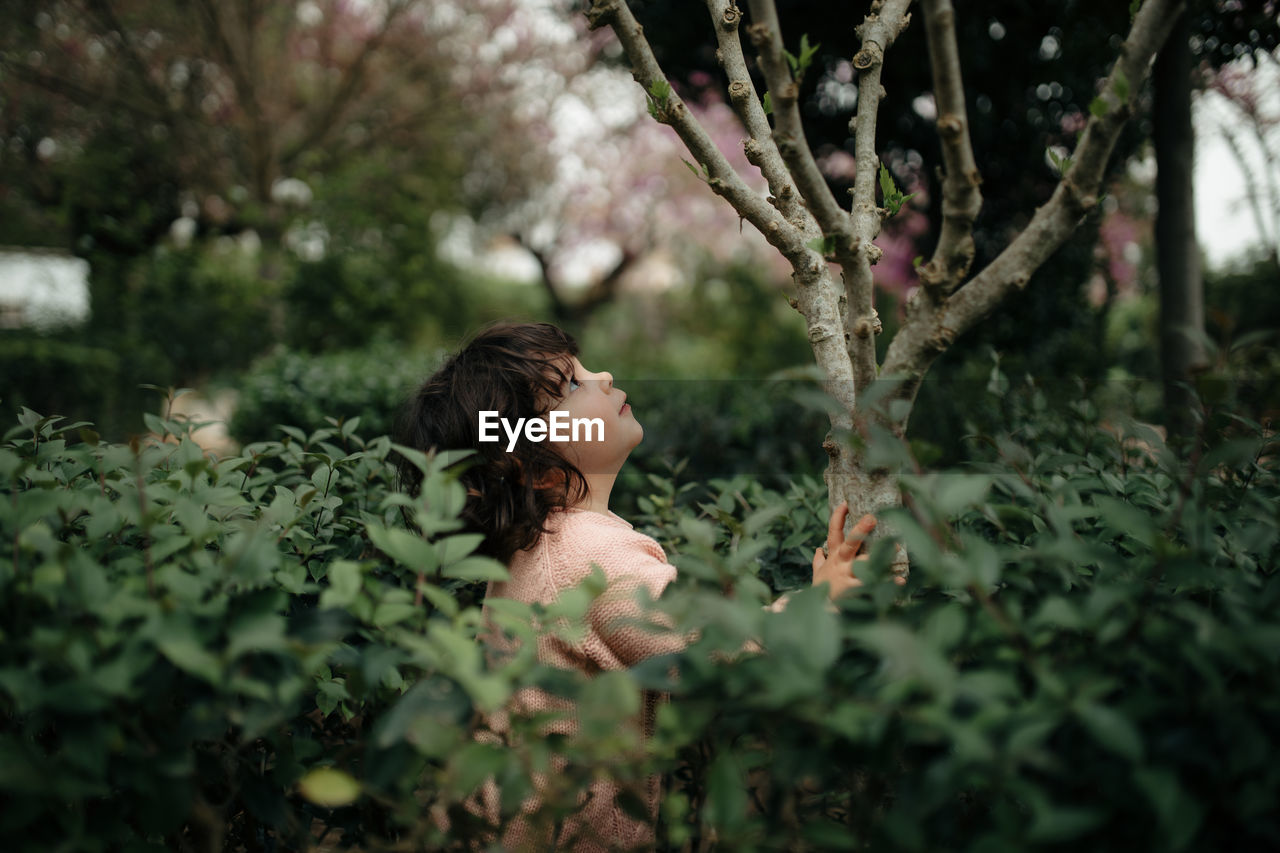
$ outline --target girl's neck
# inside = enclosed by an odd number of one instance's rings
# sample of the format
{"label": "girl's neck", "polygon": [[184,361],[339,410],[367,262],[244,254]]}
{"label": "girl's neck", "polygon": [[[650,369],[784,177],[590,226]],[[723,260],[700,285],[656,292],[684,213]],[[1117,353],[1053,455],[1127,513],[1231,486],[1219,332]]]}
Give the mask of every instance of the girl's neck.
{"label": "girl's neck", "polygon": [[609,501],[612,489],[617,475],[613,474],[584,474],[587,484],[587,494],[572,508],[592,511],[604,514],[609,514]]}

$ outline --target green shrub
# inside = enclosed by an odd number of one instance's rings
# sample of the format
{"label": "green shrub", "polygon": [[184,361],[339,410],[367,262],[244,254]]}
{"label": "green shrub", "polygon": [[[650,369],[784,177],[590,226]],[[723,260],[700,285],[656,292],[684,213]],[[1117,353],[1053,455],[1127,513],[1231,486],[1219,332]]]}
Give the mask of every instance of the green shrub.
{"label": "green shrub", "polygon": [[[904,506],[881,517],[913,559],[906,588],[887,578],[892,539],[880,539],[865,570],[866,589],[829,613],[821,591],[802,590],[827,514],[821,485],[808,478],[777,493],[744,476],[700,487],[652,477],[637,521],[667,546],[681,574],[662,606],[697,639],[682,654],[642,662],[628,677],[570,678],[522,657],[492,669],[477,644],[481,584],[504,570],[472,554],[476,538],[456,531],[462,491],[447,469],[458,457],[409,454],[427,473],[421,502],[392,492],[387,438],[361,439],[354,419],[245,446],[237,458],[209,459],[185,437],[186,425],[147,416],[161,444],[106,445],[89,431],[25,412],[0,453],[0,692],[0,829],[10,850],[302,848],[323,831],[326,845],[365,849],[457,849],[484,839],[486,826],[462,804],[488,774],[501,782],[503,823],[518,811],[533,771],[566,759],[541,814],[560,820],[591,778],[666,774],[659,846],[732,849],[1270,849],[1280,842],[1280,772],[1268,759],[1280,746],[1280,534],[1275,444],[1260,426],[1206,403],[1202,443],[1184,464],[1150,430],[1104,431],[1087,399],[1063,417],[1043,418],[1044,400],[1017,387],[1000,399],[1020,416],[1015,433],[981,438],[967,469],[917,472],[907,447],[878,440],[863,451],[904,470]],[[539,738],[531,722],[518,719],[509,746],[472,740],[479,712],[499,708],[515,688],[537,685],[572,699],[590,724],[578,738]],[[621,761],[614,721],[642,686],[670,691],[648,751]],[[548,607],[497,612],[498,627],[530,637],[529,620],[580,619],[600,584]],[[772,590],[797,589],[781,614],[761,609]],[[755,638],[766,654],[740,653]]]}
{"label": "green shrub", "polygon": [[[679,627],[699,630],[703,639],[681,656],[678,679],[658,660],[636,668],[643,682],[673,691],[653,751],[679,761],[682,783],[663,804],[669,844],[705,841],[710,830],[729,849],[1022,850],[1036,848],[1115,850],[1270,849],[1280,840],[1280,773],[1265,757],[1280,746],[1280,579],[1279,482],[1275,440],[1257,424],[1206,404],[1204,441],[1183,464],[1149,427],[1100,429],[1097,409],[1081,398],[1065,417],[1045,418],[1045,395],[1032,387],[1003,397],[1021,425],[1015,434],[978,438],[977,462],[966,469],[904,475],[904,506],[881,516],[912,557],[912,573],[905,590],[888,581],[893,542],[883,539],[873,550],[866,593],[843,604],[840,618],[824,612],[817,596],[775,618],[724,602],[724,590],[759,601],[758,577],[790,586],[805,576],[805,555],[774,549],[776,543],[813,545],[821,515],[809,488],[779,496],[744,478],[719,484],[709,500],[667,482],[648,503],[647,529],[675,548],[681,588],[669,605]],[[758,635],[771,655],[708,668],[707,659]],[[879,442],[865,451],[911,472],[909,449]]]}
{"label": "green shrub", "polygon": [[0,333],[0,362],[7,366],[0,374],[0,399],[6,421],[12,420],[23,407],[44,411],[62,411],[85,418],[99,414],[110,405],[111,389],[115,387],[121,368],[121,358],[108,349],[84,344],[65,332],[45,334],[29,331],[7,330]]}
{"label": "green shrub", "polygon": [[363,349],[316,355],[283,349],[258,361],[238,380],[236,409],[229,430],[239,442],[255,441],[279,436],[279,424],[299,425],[311,430],[324,426],[326,416],[346,422],[359,418],[363,433],[373,435],[394,434],[396,415],[414,388],[427,377],[439,357],[426,357],[391,342],[382,342]]}
{"label": "green shrub", "polygon": [[[273,838],[295,848],[311,837],[314,822],[341,830],[344,843],[397,835],[417,822],[416,790],[433,749],[463,749],[471,702],[448,673],[504,699],[504,683],[478,673],[479,659],[454,659],[449,650],[474,641],[473,609],[460,614],[457,603],[502,567],[470,555],[473,539],[448,535],[409,543],[417,560],[433,559],[433,570],[407,573],[377,556],[374,541],[394,552],[405,542],[400,510],[389,491],[388,439],[360,440],[353,421],[306,435],[289,426],[283,441],[249,444],[238,458],[210,460],[186,436],[187,425],[147,416],[147,427],[166,442],[111,446],[84,429],[79,444],[67,440],[80,426],[26,411],[0,450],[0,486],[14,498],[0,503],[0,537],[7,557],[0,569],[0,827],[8,849],[259,849]],[[438,725],[430,749],[411,746],[413,719],[383,713],[403,696]],[[457,527],[443,503],[433,510],[417,507],[417,522],[443,535]],[[423,459],[429,494],[452,493],[443,458]],[[461,786],[437,761],[440,793]]]}

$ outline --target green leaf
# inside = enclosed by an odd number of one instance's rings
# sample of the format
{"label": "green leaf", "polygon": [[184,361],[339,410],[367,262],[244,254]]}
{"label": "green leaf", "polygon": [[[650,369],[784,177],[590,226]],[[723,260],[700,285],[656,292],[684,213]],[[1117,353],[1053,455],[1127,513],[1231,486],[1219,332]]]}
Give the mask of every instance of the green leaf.
{"label": "green leaf", "polygon": [[1164,767],[1148,767],[1134,770],[1134,780],[1138,788],[1144,793],[1157,815],[1169,841],[1169,849],[1176,851],[1185,849],[1194,836],[1202,821],[1204,808],[1189,797],[1172,769]]}
{"label": "green leaf", "polygon": [[319,603],[320,610],[349,607],[359,595],[362,581],[360,564],[347,560],[337,560],[330,566],[326,577],[329,586],[321,592]]}
{"label": "green leaf", "polygon": [[905,202],[913,198],[915,194],[903,195],[894,182],[892,176],[883,163],[881,163],[879,173],[879,181],[883,198],[883,206],[889,216],[894,216],[900,211]]}
{"label": "green leaf", "polygon": [[277,613],[260,612],[247,614],[235,621],[228,632],[230,639],[226,652],[228,659],[233,660],[248,651],[279,651],[287,648],[286,629],[285,618]]}
{"label": "green leaf", "polygon": [[937,610],[926,619],[921,630],[921,636],[941,652],[947,653],[963,638],[967,625],[967,618],[963,609],[952,604],[947,604]]}
{"label": "green leaf", "polygon": [[811,64],[814,56],[820,47],[820,44],[810,46],[807,34],[802,34],[800,44],[800,52],[798,56],[792,54],[784,49],[783,53],[791,72],[797,83],[802,81],[805,73]]}
{"label": "green leaf", "polygon": [[488,557],[476,556],[471,556],[446,566],[441,573],[444,577],[468,581],[504,581],[509,579],[509,573],[506,567],[499,562]]}
{"label": "green leaf", "polygon": [[1098,809],[1059,806],[1057,807],[1046,804],[1035,810],[1035,814],[1027,833],[1027,838],[1032,842],[1044,844],[1068,841],[1089,831],[1101,823],[1106,814]]}
{"label": "green leaf", "polygon": [[484,535],[477,533],[462,533],[443,538],[436,543],[439,550],[439,560],[441,565],[448,566],[463,559],[474,552],[484,540]]}
{"label": "green leaf", "polygon": [[891,174],[885,165],[882,162],[879,169],[879,183],[883,196],[887,198],[898,193],[896,186]]}
{"label": "green leaf", "polygon": [[835,239],[834,235],[824,235],[807,242],[805,246],[826,257],[830,256],[834,253],[835,245]]}
{"label": "green leaf", "polygon": [[718,827],[723,830],[736,829],[745,819],[748,800],[746,788],[741,769],[732,751],[724,750],[713,761],[707,775],[707,786],[703,817],[711,827]]}
{"label": "green leaf", "polygon": [[214,685],[220,685],[222,676],[222,666],[218,659],[196,640],[194,635],[181,634],[167,634],[159,638],[156,644],[161,653],[177,667]]}
{"label": "green leaf", "polygon": [[376,524],[368,524],[366,530],[372,543],[395,561],[415,571],[421,571],[432,573],[439,567],[439,557],[436,548],[415,533],[399,528],[389,528]]}
{"label": "green leaf", "polygon": [[1141,762],[1144,750],[1142,738],[1137,727],[1124,715],[1108,707],[1092,703],[1082,703],[1075,708],[1076,715],[1084,726],[1101,745],[1134,763]]}
{"label": "green leaf", "polygon": [[330,767],[312,769],[298,781],[299,791],[305,799],[324,808],[338,808],[352,804],[359,798],[361,790],[359,782],[347,773]]}
{"label": "green leaf", "polygon": [[1113,89],[1122,104],[1129,100],[1130,84],[1123,72],[1117,68],[1115,74]]}
{"label": "green leaf", "polygon": [[386,628],[422,612],[422,608],[409,603],[397,601],[382,601],[375,607],[371,621],[373,625],[379,628]]}
{"label": "green leaf", "polygon": [[954,516],[966,508],[982,503],[991,487],[991,477],[987,475],[948,473],[939,475],[934,498],[939,511],[946,517]]}
{"label": "green leaf", "polygon": [[763,96],[762,101],[762,105],[763,111],[766,116],[771,115],[773,109],[772,106],[770,93],[766,91]]}
{"label": "green leaf", "polygon": [[1091,101],[1089,107],[1089,112],[1095,117],[1100,119],[1106,116],[1109,109],[1108,103],[1102,96],[1098,96]]}

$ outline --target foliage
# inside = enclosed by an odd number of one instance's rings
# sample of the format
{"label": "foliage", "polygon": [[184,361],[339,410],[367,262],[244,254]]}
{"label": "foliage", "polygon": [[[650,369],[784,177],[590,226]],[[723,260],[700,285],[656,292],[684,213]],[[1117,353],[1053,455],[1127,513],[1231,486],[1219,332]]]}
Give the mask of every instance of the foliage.
{"label": "foliage", "polygon": [[46,411],[65,411],[75,413],[99,411],[108,406],[110,390],[117,384],[121,358],[110,350],[67,339],[64,334],[6,330],[0,333],[0,364],[21,365],[21,369],[7,369],[0,373],[0,401],[6,420],[12,418],[23,406]]}
{"label": "foliage", "polygon": [[394,433],[396,415],[415,386],[427,376],[438,357],[429,358],[405,352],[404,348],[386,340],[363,349],[314,355],[282,348],[258,361],[237,381],[238,402],[228,430],[238,441],[251,442],[280,435],[278,425],[300,425],[309,430],[323,427],[326,417],[334,417],[345,423],[358,419],[365,434],[382,435]]}
{"label": "foliage", "polygon": [[[683,761],[664,804],[666,839],[674,846],[715,835],[728,848],[1019,850],[1068,844],[1075,849],[1266,849],[1280,837],[1274,805],[1280,780],[1262,757],[1280,741],[1276,720],[1280,532],[1273,512],[1279,489],[1274,440],[1255,423],[1209,408],[1206,434],[1217,436],[1184,466],[1150,429],[1099,429],[1097,410],[1080,398],[1067,418],[1048,416],[1042,391],[1021,396],[1023,425],[1013,434],[980,438],[984,460],[964,470],[913,474],[904,478],[905,506],[882,516],[912,556],[912,575],[904,591],[887,581],[892,554],[888,541],[874,548],[866,591],[829,615],[814,595],[796,596],[778,620],[724,601],[726,588],[744,602],[760,600],[757,578],[803,575],[803,559],[780,565],[772,543],[812,544],[820,507],[805,506],[799,492],[772,496],[746,479],[719,484],[711,499],[693,502],[676,487],[649,500],[649,529],[677,545],[683,587],[668,606],[682,628],[699,628],[702,638],[680,658],[679,678],[668,678],[665,660],[637,668],[642,679],[675,695],[660,717],[655,752]],[[770,655],[708,668],[707,659],[759,635]],[[880,440],[866,449],[885,464],[912,465],[907,449]]]}
{"label": "foliage", "polygon": [[[0,665],[0,826],[10,850],[298,848],[323,831],[329,847],[446,849],[485,837],[484,823],[464,802],[488,774],[499,780],[503,823],[519,810],[533,771],[557,767],[539,816],[562,819],[591,778],[667,774],[659,837],[664,850],[711,841],[726,849],[1176,849],[1266,849],[1279,841],[1280,774],[1266,759],[1280,746],[1278,469],[1272,435],[1206,396],[1201,443],[1184,463],[1149,429],[1103,429],[1088,399],[1052,415],[1044,392],[1019,385],[992,389],[1018,429],[977,438],[968,468],[921,472],[904,445],[875,434],[860,442],[873,464],[904,468],[904,506],[881,517],[913,557],[905,589],[888,581],[892,540],[876,543],[862,590],[831,613],[805,582],[827,513],[820,483],[804,477],[778,493],[745,476],[697,486],[652,478],[637,521],[667,545],[681,577],[662,602],[680,630],[697,631],[686,652],[590,681],[539,667],[529,654],[490,667],[477,646],[481,584],[504,569],[471,553],[478,541],[457,528],[462,491],[449,473],[459,456],[407,454],[427,472],[422,501],[392,493],[388,439],[361,439],[354,419],[245,446],[237,458],[209,459],[184,436],[189,425],[148,415],[156,441],[108,445],[87,429],[25,411],[0,450]],[[537,685],[575,701],[584,723],[579,736],[543,738],[534,723],[517,719],[510,746],[471,737],[480,712],[498,709],[515,688]],[[530,639],[530,621],[579,620],[601,586],[595,581],[548,608],[497,608],[498,627]],[[649,750],[640,752],[615,724],[643,685],[668,691]],[[772,591],[795,590],[781,614],[762,610]],[[765,654],[742,653],[757,639]]]}
{"label": "foliage", "polygon": [[[1217,389],[1201,388],[1201,393],[1229,393],[1238,412],[1260,422],[1274,424],[1277,413],[1275,401],[1280,398],[1280,361],[1274,344],[1280,324],[1280,296],[1272,285],[1277,275],[1275,264],[1267,259],[1223,270],[1205,271],[1206,337],[1200,342],[1213,369],[1206,379]],[[1156,348],[1151,344],[1157,334],[1158,294],[1150,291],[1113,300],[1106,314],[1105,344],[1109,361],[1108,378],[1114,396],[1127,395],[1134,404],[1133,409],[1142,419],[1153,420],[1160,418],[1161,392]]]}
{"label": "foliage", "polygon": [[[366,741],[369,724],[402,692],[416,656],[393,636],[422,634],[430,609],[414,606],[413,585],[376,559],[368,538],[400,517],[388,502],[388,439],[364,442],[353,432],[354,422],[304,435],[291,427],[283,441],[248,445],[242,457],[214,461],[185,437],[187,425],[148,416],[148,426],[166,441],[110,446],[85,429],[80,444],[67,441],[79,426],[26,411],[0,451],[0,480],[14,498],[3,505],[5,564],[0,570],[4,641],[0,671],[0,741],[4,831],[10,850],[108,850],[134,845],[180,849],[259,848],[269,837],[308,838],[314,820],[343,825],[346,839],[357,841],[391,818],[383,803],[416,760],[403,734]],[[323,791],[321,768],[359,777],[365,808],[330,810],[342,804],[295,787],[308,779]],[[456,536],[421,548],[465,555]],[[442,482],[437,460],[429,465],[436,483]],[[459,584],[439,576],[442,591]]]}

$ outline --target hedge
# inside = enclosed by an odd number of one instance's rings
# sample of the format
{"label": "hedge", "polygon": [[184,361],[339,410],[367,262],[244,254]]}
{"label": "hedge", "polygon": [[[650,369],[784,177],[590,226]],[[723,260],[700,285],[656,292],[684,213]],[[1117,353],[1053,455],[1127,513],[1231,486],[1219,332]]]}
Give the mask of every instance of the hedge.
{"label": "hedge", "polygon": [[[775,492],[746,477],[684,486],[654,475],[638,524],[666,544],[681,576],[660,605],[700,638],[682,653],[598,680],[568,677],[526,658],[489,668],[477,640],[482,583],[505,569],[473,554],[477,539],[457,531],[461,489],[449,471],[458,456],[409,454],[427,475],[422,501],[393,490],[387,437],[362,438],[353,419],[249,444],[233,459],[208,458],[186,436],[187,424],[147,416],[151,439],[105,444],[88,427],[25,411],[0,448],[0,693],[0,829],[9,850],[284,849],[463,849],[489,836],[462,804],[488,774],[501,782],[505,823],[555,754],[567,760],[542,816],[559,821],[576,807],[575,792],[600,773],[624,780],[659,771],[665,778],[659,835],[661,849],[1135,850],[1273,849],[1280,844],[1280,766],[1280,600],[1275,443],[1263,426],[1211,411],[1188,463],[1147,430],[1104,431],[1086,401],[1067,418],[1026,419],[1016,432],[982,439],[979,461],[961,470],[918,472],[906,446],[879,437],[861,450],[904,471],[904,505],[882,517],[912,557],[907,586],[889,581],[889,538],[874,547],[865,589],[828,613],[820,591],[802,591],[777,615],[759,607],[777,591],[802,586],[827,513],[820,483],[808,478]],[[541,739],[521,720],[507,746],[473,740],[481,715],[529,684],[566,695],[589,721],[579,737]],[[621,760],[614,721],[644,687],[669,691],[649,748]],[[599,584],[547,608],[510,608],[498,617],[503,629],[528,635],[530,617],[580,619]],[[757,637],[765,654],[732,654]]]}

